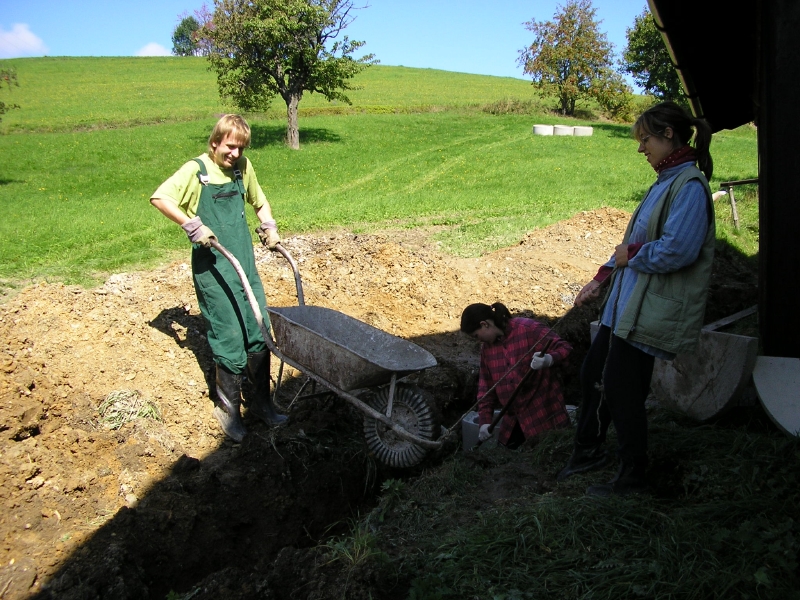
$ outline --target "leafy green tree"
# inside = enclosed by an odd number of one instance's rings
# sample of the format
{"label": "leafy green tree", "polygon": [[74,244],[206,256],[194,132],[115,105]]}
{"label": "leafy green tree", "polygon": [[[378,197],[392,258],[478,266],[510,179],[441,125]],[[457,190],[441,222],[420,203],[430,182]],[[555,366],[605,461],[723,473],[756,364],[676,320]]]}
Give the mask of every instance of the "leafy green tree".
{"label": "leafy green tree", "polygon": [[173,32],[172,38],[173,46],[172,53],[177,56],[193,56],[197,54],[198,46],[195,37],[196,32],[200,29],[200,25],[195,17],[191,16],[184,16]]}
{"label": "leafy green tree", "polygon": [[633,92],[619,73],[607,67],[593,83],[592,88],[593,97],[614,121],[631,122],[634,116]]}
{"label": "leafy green tree", "polygon": [[613,68],[614,58],[613,47],[607,39],[606,34],[599,31],[599,21],[595,20],[596,10],[592,7],[591,0],[568,0],[564,6],[560,6],[552,21],[529,21],[523,25],[534,34],[534,42],[528,47],[520,51],[519,63],[543,96],[555,95],[558,99],[560,113],[573,116],[577,101],[591,98],[617,102],[616,94],[631,94],[621,77]]}
{"label": "leafy green tree", "polygon": [[649,10],[645,8],[641,15],[636,17],[632,28],[626,30],[627,45],[623,52],[622,70],[631,75],[636,83],[648,94],[662,100],[671,100],[689,106],[677,72],[673,66],[668,50]]}
{"label": "leafy green tree", "polygon": [[330,101],[336,100],[351,104],[345,92],[354,88],[349,80],[375,61],[370,54],[357,59],[351,57],[365,42],[351,41],[346,35],[340,40],[336,39],[353,20],[351,13],[354,8],[352,0],[215,0],[213,18],[202,34],[211,40],[210,63],[216,72],[221,97],[232,100],[239,109],[246,111],[266,110],[276,95],[280,95],[287,107],[287,145],[295,150],[299,148],[298,107],[304,92],[321,93]]}
{"label": "leafy green tree", "polygon": [[[17,74],[15,68],[4,68],[0,70],[0,89],[5,84],[10,91],[13,85],[14,86],[18,87],[19,85],[17,78]],[[10,110],[19,108],[19,105],[7,103],[0,101],[0,116],[7,113]]]}

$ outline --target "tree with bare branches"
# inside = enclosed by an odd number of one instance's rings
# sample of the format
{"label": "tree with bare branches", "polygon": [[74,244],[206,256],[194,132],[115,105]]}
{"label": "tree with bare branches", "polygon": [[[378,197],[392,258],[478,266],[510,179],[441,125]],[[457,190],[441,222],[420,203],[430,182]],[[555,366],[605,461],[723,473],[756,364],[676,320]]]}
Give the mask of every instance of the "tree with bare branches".
{"label": "tree with bare branches", "polygon": [[375,61],[371,54],[357,59],[352,56],[365,42],[351,41],[343,32],[355,17],[351,14],[356,8],[351,0],[214,0],[213,18],[204,26],[203,35],[210,39],[209,61],[216,72],[221,96],[230,100],[242,111],[266,110],[275,96],[279,94],[287,106],[287,146],[299,149],[298,106],[305,92],[322,94],[330,101],[336,100],[351,104],[345,92],[354,88],[349,80]]}

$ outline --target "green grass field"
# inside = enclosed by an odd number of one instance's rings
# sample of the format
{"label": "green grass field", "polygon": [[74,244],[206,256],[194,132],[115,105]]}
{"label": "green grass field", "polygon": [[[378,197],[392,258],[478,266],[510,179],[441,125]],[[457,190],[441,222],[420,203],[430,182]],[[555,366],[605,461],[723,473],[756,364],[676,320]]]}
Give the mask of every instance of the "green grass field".
{"label": "green grass field", "polygon": [[[8,113],[0,124],[0,133],[17,132],[56,132],[196,120],[231,111],[233,107],[224,105],[218,97],[215,75],[207,69],[207,60],[199,57],[106,57],[88,58],[57,57],[44,58],[0,60],[0,66],[17,68],[20,86],[5,95],[25,109]],[[329,102],[320,94],[305,94],[300,106],[301,114],[356,112],[389,113],[485,104],[502,99],[532,100],[531,83],[520,79],[473,75],[426,69],[376,66],[367,69],[356,78],[355,85],[360,88],[349,93],[353,106]],[[285,115],[285,104],[276,98],[269,116],[281,118]]]}
{"label": "green grass field", "polygon": [[[283,146],[285,119],[271,115],[249,115],[254,138],[249,153],[284,235],[345,227],[357,231],[430,224],[450,226],[438,234],[448,251],[469,256],[514,243],[529,229],[545,226],[581,211],[609,205],[631,211],[654,178],[652,170],[637,152],[627,125],[564,119],[550,113],[492,115],[480,108],[511,98],[538,103],[528,81],[395,67],[372,67],[360,76],[353,100],[356,107],[373,107],[345,114],[320,114],[334,109],[312,95],[301,102],[301,151],[292,151]],[[216,115],[227,110],[217,99],[214,80],[201,59],[155,58],[47,58],[0,61],[17,69],[21,88],[2,92],[23,108],[4,115],[0,140],[0,205],[6,217],[0,224],[0,278],[11,284],[43,278],[87,284],[106,273],[148,266],[188,247],[183,232],[149,205],[148,197],[181,163],[202,152]],[[755,129],[746,127],[717,134],[712,149],[715,159],[715,182],[757,176]],[[718,206],[720,236],[750,255],[757,250],[757,219],[755,191],[736,190],[742,228],[734,232],[727,204]],[[593,137],[543,137],[531,135],[532,124],[559,122],[594,125]]]}

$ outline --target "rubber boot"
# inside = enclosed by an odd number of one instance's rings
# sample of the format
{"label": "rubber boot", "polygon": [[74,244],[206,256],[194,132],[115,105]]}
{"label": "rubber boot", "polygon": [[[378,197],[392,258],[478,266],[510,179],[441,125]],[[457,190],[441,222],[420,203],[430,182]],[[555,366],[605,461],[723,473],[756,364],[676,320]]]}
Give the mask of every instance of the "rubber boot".
{"label": "rubber boot", "polygon": [[558,474],[556,478],[558,481],[562,481],[573,475],[601,469],[605,467],[610,461],[608,454],[599,444],[587,447],[583,447],[577,444],[567,464]]}
{"label": "rubber boot", "polygon": [[590,486],[586,491],[587,495],[606,497],[614,495],[621,496],[625,496],[633,494],[647,494],[652,492],[645,476],[645,469],[631,464],[627,464],[623,462],[620,466],[619,470],[615,477],[608,483]]}
{"label": "rubber boot", "polygon": [[277,412],[272,401],[270,391],[270,354],[267,350],[262,352],[249,354],[247,362],[247,376],[254,389],[254,398],[248,409],[248,413],[253,415],[260,419],[270,426],[279,425],[285,422],[288,417]]}
{"label": "rubber boot", "polygon": [[247,432],[243,424],[240,413],[241,397],[241,386],[242,378],[241,374],[234,374],[228,371],[224,367],[216,365],[216,385],[217,399],[213,413],[220,424],[223,431],[228,437],[237,442],[241,442]]}

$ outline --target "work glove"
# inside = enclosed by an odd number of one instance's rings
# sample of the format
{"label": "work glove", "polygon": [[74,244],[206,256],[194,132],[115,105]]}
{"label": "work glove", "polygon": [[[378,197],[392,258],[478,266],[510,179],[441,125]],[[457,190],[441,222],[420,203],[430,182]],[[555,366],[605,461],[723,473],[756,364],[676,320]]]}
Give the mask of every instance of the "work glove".
{"label": "work glove", "polygon": [[489,430],[490,424],[485,424],[480,426],[478,437],[479,441],[483,442],[491,436]]}
{"label": "work glove", "polygon": [[534,354],[531,361],[530,366],[532,370],[540,370],[544,368],[549,368],[553,363],[553,359],[552,355],[539,352]]}
{"label": "work glove", "polygon": [[712,195],[712,200],[715,201],[719,199],[721,197],[727,195],[727,191],[725,191],[721,190],[721,191],[714,192]]}
{"label": "work glove", "polygon": [[207,248],[211,246],[210,239],[217,239],[212,230],[204,225],[203,224],[199,216],[196,216],[185,223],[181,225],[191,242],[199,244]]}
{"label": "work glove", "polygon": [[255,230],[259,238],[263,245],[270,249],[275,249],[276,245],[282,241],[278,233],[276,221],[274,220],[268,220],[261,223]]}

